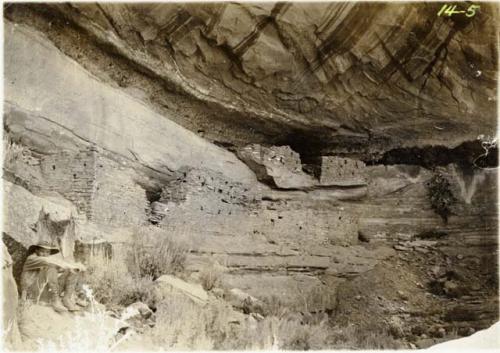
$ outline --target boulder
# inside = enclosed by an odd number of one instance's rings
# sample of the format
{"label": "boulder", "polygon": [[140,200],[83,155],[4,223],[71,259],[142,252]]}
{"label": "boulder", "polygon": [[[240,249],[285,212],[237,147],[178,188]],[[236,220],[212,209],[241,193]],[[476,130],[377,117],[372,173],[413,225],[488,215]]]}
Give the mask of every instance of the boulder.
{"label": "boulder", "polygon": [[121,314],[120,319],[124,321],[130,325],[130,329],[140,333],[144,332],[145,328],[154,326],[154,321],[155,317],[152,310],[144,303],[140,302],[135,302],[124,309]]}
{"label": "boulder", "polygon": [[22,271],[25,260],[27,257],[28,249],[4,232],[2,235],[3,244],[6,248],[12,261],[12,273],[15,280],[20,293],[21,277]]}
{"label": "boulder", "polygon": [[243,291],[237,288],[233,288],[226,292],[223,298],[230,303],[233,307],[241,310],[247,314],[253,312],[258,312],[262,310],[262,302],[258,299]]}
{"label": "boulder", "polygon": [[302,166],[299,154],[294,151],[288,146],[280,146],[264,147],[257,144],[252,144],[238,150],[238,157],[248,165],[256,175],[258,180],[268,183],[281,189],[305,189],[313,187],[318,182],[313,178],[302,171]]}
{"label": "boulder", "polygon": [[208,299],[208,295],[207,293],[200,284],[194,284],[186,282],[180,279],[170,275],[163,275],[155,281],[162,294],[175,294],[185,296],[191,300],[195,303],[203,306],[207,303]]}
{"label": "boulder", "polygon": [[147,319],[152,316],[153,312],[152,311],[145,303],[139,302],[135,302],[124,309],[124,314],[121,315],[124,316],[128,318],[142,318]]}
{"label": "boulder", "polygon": [[13,263],[12,259],[3,242],[1,243],[3,258],[2,276],[3,292],[3,328],[4,342],[7,349],[18,349],[21,342],[21,338],[18,325],[17,311],[18,307],[18,295],[17,286],[12,273]]}
{"label": "boulder", "polygon": [[75,206],[70,202],[62,197],[52,196],[41,197],[33,194],[24,188],[4,180],[4,208],[6,212],[4,219],[4,226],[3,231],[27,248],[35,243],[39,240],[36,230],[36,226],[40,219],[41,211],[54,223],[68,222],[73,214],[76,216],[77,212]]}

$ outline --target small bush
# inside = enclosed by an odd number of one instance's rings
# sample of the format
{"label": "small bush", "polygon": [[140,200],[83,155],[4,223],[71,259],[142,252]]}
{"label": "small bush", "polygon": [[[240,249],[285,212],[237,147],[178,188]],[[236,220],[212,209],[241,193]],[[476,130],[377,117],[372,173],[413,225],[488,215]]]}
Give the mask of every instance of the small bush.
{"label": "small bush", "polygon": [[122,306],[127,306],[132,304],[136,302],[141,302],[146,304],[150,309],[156,310],[158,305],[161,300],[153,280],[150,278],[136,278],[132,283],[130,287],[120,295],[117,299],[118,304]]}
{"label": "small bush", "polygon": [[308,324],[295,320],[284,320],[280,322],[278,335],[280,344],[279,345],[279,349],[292,350],[317,350],[329,348],[332,346],[330,339],[330,332],[326,320],[314,325]]}
{"label": "small bush", "polygon": [[94,296],[96,301],[109,306],[115,306],[119,304],[123,295],[124,295],[133,287],[134,282],[123,261],[115,258],[111,259],[108,259],[98,256],[91,258],[86,273],[85,271],[83,281],[93,290]]}
{"label": "small bush", "polygon": [[127,262],[129,270],[135,277],[150,278],[154,281],[161,276],[167,274],[175,274],[181,272],[184,268],[188,249],[186,245],[172,240],[166,237],[156,238],[136,236],[127,257]]}
{"label": "small bush", "polygon": [[428,189],[428,194],[430,201],[432,209],[439,215],[440,215],[444,222],[447,223],[448,217],[452,214],[451,209],[452,205],[456,202],[456,198],[454,196],[451,191],[449,182],[443,175],[439,173],[435,173],[433,177],[430,180],[427,185]]}
{"label": "small bush", "polygon": [[216,287],[220,285],[221,280],[220,282],[221,273],[214,267],[216,266],[211,266],[201,271],[200,274],[199,279],[202,286],[206,291],[209,291]]}
{"label": "small bush", "polygon": [[304,323],[297,315],[293,315],[288,318],[284,317],[280,318],[272,316],[267,317],[263,320],[252,323],[250,322],[245,322],[229,332],[225,339],[217,349],[233,350],[316,350],[332,348],[331,332],[326,320],[313,324]]}
{"label": "small bush", "polygon": [[87,271],[84,274],[83,282],[89,285],[93,292],[96,301],[105,305],[111,309],[116,309],[122,306],[127,306],[135,302],[139,301],[143,302],[152,308],[155,308],[158,300],[157,293],[154,289],[154,283],[151,277],[142,277],[134,278],[128,270],[127,266],[122,259],[115,258],[109,259],[100,256],[96,256],[91,258]]}

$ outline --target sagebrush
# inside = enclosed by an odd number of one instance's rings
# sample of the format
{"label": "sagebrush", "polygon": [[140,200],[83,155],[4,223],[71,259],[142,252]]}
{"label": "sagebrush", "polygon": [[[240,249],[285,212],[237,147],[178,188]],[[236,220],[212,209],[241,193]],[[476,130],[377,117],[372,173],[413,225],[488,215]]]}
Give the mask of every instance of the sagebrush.
{"label": "sagebrush", "polygon": [[452,192],[450,182],[440,172],[436,172],[427,184],[428,192],[428,197],[429,197],[432,209],[442,218],[445,223],[447,223],[449,217],[452,213],[452,208],[453,204],[457,201]]}
{"label": "sagebrush", "polygon": [[130,272],[136,277],[156,279],[163,275],[170,274],[176,274],[182,272],[184,268],[188,251],[187,245],[181,242],[175,241],[167,237],[160,237],[156,238],[136,236],[127,257],[127,264]]}

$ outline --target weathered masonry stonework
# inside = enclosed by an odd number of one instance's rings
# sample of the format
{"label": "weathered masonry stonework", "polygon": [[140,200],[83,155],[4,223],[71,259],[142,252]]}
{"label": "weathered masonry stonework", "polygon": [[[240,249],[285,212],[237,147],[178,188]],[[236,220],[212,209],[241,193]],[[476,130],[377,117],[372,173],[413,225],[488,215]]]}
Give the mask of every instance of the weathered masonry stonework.
{"label": "weathered masonry stonework", "polygon": [[76,154],[71,152],[63,151],[59,153],[46,156],[43,157],[40,166],[47,190],[58,192],[77,206],[79,213],[84,214],[89,220],[92,216],[92,197],[94,190],[96,178],[96,151],[92,150],[83,150]]}
{"label": "weathered masonry stonework", "polygon": [[361,185],[366,184],[366,178],[364,174],[365,163],[359,160],[332,156],[323,156],[321,159],[321,165],[320,184],[325,186],[330,185],[346,186]]}
{"label": "weathered masonry stonework", "polygon": [[148,205],[144,188],[135,183],[130,174],[116,162],[102,156],[96,149],[90,148],[76,153],[64,151],[60,153],[46,156],[42,159],[41,166],[42,173],[48,190],[57,192],[75,204],[80,215],[95,222],[119,225],[142,225],[147,221],[146,212]]}
{"label": "weathered masonry stonework", "polygon": [[135,181],[133,175],[128,167],[120,165],[119,163],[99,155],[97,158],[95,187],[92,199],[92,220],[97,223],[119,226],[133,226],[142,225],[147,222],[147,212],[149,205],[146,195],[146,191],[139,185]]}

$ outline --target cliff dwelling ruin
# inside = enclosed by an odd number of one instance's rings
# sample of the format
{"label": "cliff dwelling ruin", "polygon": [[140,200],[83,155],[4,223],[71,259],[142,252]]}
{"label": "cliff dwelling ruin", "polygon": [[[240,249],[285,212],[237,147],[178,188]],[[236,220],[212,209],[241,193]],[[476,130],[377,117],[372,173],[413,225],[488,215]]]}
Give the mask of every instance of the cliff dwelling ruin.
{"label": "cliff dwelling ruin", "polygon": [[[140,3],[46,3],[4,3],[3,222],[4,344],[10,349],[113,350],[224,350],[417,349],[476,334],[498,322],[498,190],[497,109],[499,4],[458,2],[455,13],[443,3],[284,2]],[[36,246],[55,251],[79,278],[72,294],[59,269],[59,297],[76,301],[66,309],[52,303],[50,285],[41,288],[36,301],[23,298],[23,274]]]}

